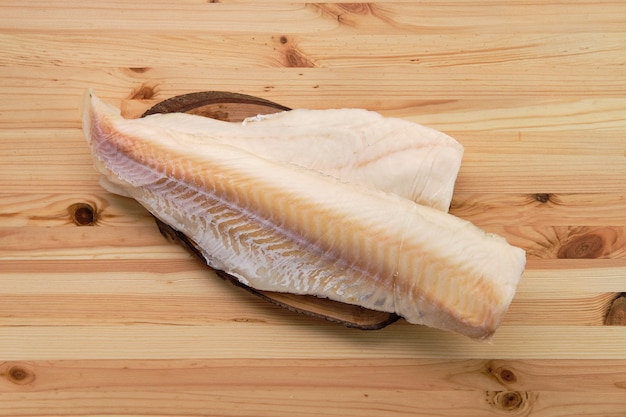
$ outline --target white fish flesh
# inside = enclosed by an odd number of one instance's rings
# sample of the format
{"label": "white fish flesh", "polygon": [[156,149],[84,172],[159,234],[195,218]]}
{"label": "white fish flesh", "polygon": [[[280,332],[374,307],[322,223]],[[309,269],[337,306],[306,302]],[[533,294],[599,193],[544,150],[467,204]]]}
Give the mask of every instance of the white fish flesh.
{"label": "white fish flesh", "polygon": [[198,244],[209,265],[237,277],[241,282],[260,290],[316,295],[377,310],[396,313],[410,322],[458,332],[473,338],[488,339],[498,327],[513,297],[525,264],[525,251],[510,245],[501,237],[484,232],[468,222],[444,212],[374,188],[343,181],[315,170],[259,156],[246,150],[212,138],[210,131],[200,140],[197,135],[152,125],[146,121],[123,119],[116,109],[101,102],[93,93],[89,91],[83,124],[96,166],[105,177],[108,189],[131,196],[157,217]]}
{"label": "white fish flesh", "polygon": [[264,115],[246,119],[243,123],[229,123],[205,117],[181,113],[155,114],[139,119],[137,123],[189,134],[197,138],[198,145],[207,138],[241,148],[263,157],[288,162],[335,176],[349,182],[357,183],[394,193],[417,202],[445,211],[449,209],[457,176],[463,155],[463,147],[457,141],[441,132],[399,118],[385,118],[378,113],[361,109],[344,109],[316,110],[296,109],[269,115]]}

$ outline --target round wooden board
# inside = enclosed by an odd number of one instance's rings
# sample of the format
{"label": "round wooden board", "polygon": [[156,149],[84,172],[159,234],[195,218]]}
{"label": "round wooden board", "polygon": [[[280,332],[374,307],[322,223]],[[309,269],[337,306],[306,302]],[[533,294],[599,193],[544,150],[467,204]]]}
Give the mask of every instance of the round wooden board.
{"label": "round wooden board", "polygon": [[[217,271],[218,275],[234,284],[247,290],[267,301],[294,312],[323,319],[350,327],[366,330],[373,330],[380,329],[398,320],[400,316],[390,313],[371,310],[358,306],[312,296],[264,291],[260,291],[243,284],[234,277],[222,271]],[[159,113],[188,113],[230,122],[239,122],[246,118],[260,114],[269,114],[289,110],[288,107],[257,97],[236,93],[213,91],[205,91],[186,94],[166,99],[147,110],[141,117]],[[182,233],[156,219],[157,224],[162,234],[181,245],[196,256],[205,261],[196,244]]]}

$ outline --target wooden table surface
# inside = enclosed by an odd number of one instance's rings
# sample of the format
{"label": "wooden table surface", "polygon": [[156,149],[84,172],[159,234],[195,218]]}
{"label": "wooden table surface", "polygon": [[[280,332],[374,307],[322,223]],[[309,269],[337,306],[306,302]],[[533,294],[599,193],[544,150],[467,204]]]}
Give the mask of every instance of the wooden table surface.
{"label": "wooden table surface", "polygon": [[[25,1],[0,1],[0,416],[626,416],[626,394],[626,1],[404,1],[351,4],[297,3],[282,1]],[[288,313],[220,280],[180,248],[166,241],[140,205],[101,190],[81,129],[79,108],[83,91],[88,87],[132,116],[154,103],[174,95],[205,90],[223,90],[260,96],[294,108],[362,107],[425,124],[454,136],[467,148],[450,211],[528,250],[528,265],[512,305],[492,344],[474,342],[457,335],[399,322],[379,331],[360,331]]]}

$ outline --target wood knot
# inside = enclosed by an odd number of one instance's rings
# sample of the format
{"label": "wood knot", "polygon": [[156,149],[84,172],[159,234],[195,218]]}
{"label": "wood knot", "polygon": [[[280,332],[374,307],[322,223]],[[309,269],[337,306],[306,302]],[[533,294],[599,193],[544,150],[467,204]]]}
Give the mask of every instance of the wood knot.
{"label": "wood knot", "polygon": [[131,72],[138,73],[144,73],[150,70],[150,67],[129,67],[129,69]]}
{"label": "wood knot", "polygon": [[617,325],[626,326],[626,293],[621,293],[612,303],[607,313],[604,324],[607,325]]}
{"label": "wood knot", "polygon": [[576,236],[564,244],[559,250],[557,256],[562,259],[574,259],[597,258],[601,257],[604,253],[605,249],[605,242],[603,236],[596,233],[589,233]]}
{"label": "wood knot", "polygon": [[366,3],[340,3],[336,5],[339,9],[343,10],[348,13],[359,15],[367,15],[371,13],[373,5]]}
{"label": "wood knot", "polygon": [[534,195],[534,199],[539,202],[542,203],[546,203],[550,201],[552,194],[548,193],[537,193],[535,194]]}
{"label": "wood knot", "polygon": [[283,66],[297,68],[311,68],[316,67],[316,64],[297,48],[296,42],[284,35],[281,35],[277,41],[280,44],[274,49],[280,51],[282,55],[281,60]]}
{"label": "wood knot", "polygon": [[512,384],[517,383],[517,377],[513,369],[508,366],[503,365],[499,367],[497,363],[490,361],[486,364],[484,372],[484,374],[492,377],[498,381],[502,386],[508,387]]}
{"label": "wood knot", "polygon": [[98,219],[97,210],[94,206],[88,203],[74,203],[67,208],[70,218],[75,225],[80,226],[92,226],[96,224]]}
{"label": "wood knot", "polygon": [[377,18],[385,18],[381,13],[381,9],[376,4],[372,3],[310,3],[310,6],[314,7],[320,11],[322,15],[335,20],[341,25],[354,26],[367,24],[367,20],[370,16]]}
{"label": "wood knot", "polygon": [[277,41],[279,45],[273,50],[279,50],[282,55],[281,60],[283,66],[294,68],[313,68],[317,65],[298,49],[296,42],[284,35],[281,35]]}
{"label": "wood knot", "polygon": [[532,406],[531,401],[531,396],[528,392],[520,391],[487,391],[487,401],[493,408],[518,416],[529,415]]}
{"label": "wood knot", "polygon": [[517,382],[517,378],[514,372],[510,369],[505,367],[501,367],[496,370],[496,377],[501,383],[506,384],[511,384]]}
{"label": "wood knot", "polygon": [[156,95],[158,91],[157,90],[156,86],[144,83],[142,85],[134,89],[128,97],[128,99],[135,100],[146,100],[153,99]]}
{"label": "wood knot", "polygon": [[295,48],[289,48],[284,52],[285,60],[285,66],[289,67],[298,68],[312,68],[316,65],[304,55],[300,51]]}
{"label": "wood knot", "polygon": [[7,380],[16,385],[24,385],[31,384],[36,379],[35,374],[32,370],[22,365],[16,364],[8,367],[4,373]]}

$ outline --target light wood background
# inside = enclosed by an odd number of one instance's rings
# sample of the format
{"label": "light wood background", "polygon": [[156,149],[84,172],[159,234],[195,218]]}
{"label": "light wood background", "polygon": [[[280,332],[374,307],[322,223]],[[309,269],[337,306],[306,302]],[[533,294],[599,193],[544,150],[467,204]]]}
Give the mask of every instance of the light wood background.
{"label": "light wood background", "polygon": [[[351,4],[274,1],[76,1],[0,0],[0,416],[14,416],[622,416],[626,415],[626,128],[626,2],[517,0],[404,1]],[[80,98],[88,86],[131,116],[172,95],[205,90],[224,90],[260,96],[294,108],[363,107],[444,130],[467,148],[451,211],[528,250],[528,266],[511,309],[491,344],[477,343],[456,335],[399,322],[379,331],[357,331],[282,311],[220,280],[179,248],[164,240],[147,214],[137,204],[101,190],[80,128]]]}

